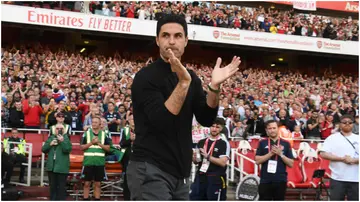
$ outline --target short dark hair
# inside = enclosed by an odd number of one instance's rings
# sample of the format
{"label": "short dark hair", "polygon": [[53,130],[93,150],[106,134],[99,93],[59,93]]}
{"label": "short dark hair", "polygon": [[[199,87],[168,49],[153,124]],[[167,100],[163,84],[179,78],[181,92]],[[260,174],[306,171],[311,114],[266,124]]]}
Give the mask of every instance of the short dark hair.
{"label": "short dark hair", "polygon": [[186,24],[185,18],[179,15],[171,14],[163,14],[160,18],[157,23],[156,36],[158,37],[162,26],[168,23],[176,23],[180,24],[183,28],[185,33],[185,37],[189,36],[188,35],[187,22]]}
{"label": "short dark hair", "polygon": [[270,125],[272,123],[277,123],[275,124],[279,125],[278,121],[274,120],[269,120],[265,122],[265,128],[269,127],[267,126]]}
{"label": "short dark hair", "polygon": [[225,124],[225,120],[223,118],[217,117],[214,121],[213,123],[219,125],[224,126]]}

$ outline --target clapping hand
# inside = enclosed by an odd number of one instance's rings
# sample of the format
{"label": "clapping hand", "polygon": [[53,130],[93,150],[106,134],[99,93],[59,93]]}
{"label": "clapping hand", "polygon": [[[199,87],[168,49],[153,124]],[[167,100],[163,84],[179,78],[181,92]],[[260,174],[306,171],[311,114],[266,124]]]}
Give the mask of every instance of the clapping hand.
{"label": "clapping hand", "polygon": [[220,67],[222,60],[221,58],[218,58],[216,64],[212,73],[211,84],[215,86],[217,86],[224,82],[227,79],[237,72],[239,70],[239,66],[241,62],[240,57],[238,57],[234,56],[232,62],[225,67],[221,68]]}
{"label": "clapping hand", "polygon": [[206,159],[208,158],[208,155],[203,148],[201,148],[199,149],[202,156]]}
{"label": "clapping hand", "polygon": [[273,145],[271,151],[272,153],[280,156],[281,154],[282,156],[282,150],[278,147],[275,145]]}
{"label": "clapping hand", "polygon": [[97,143],[99,142],[97,137],[94,137],[91,142],[92,142],[93,145],[99,144]]}
{"label": "clapping hand", "polygon": [[176,73],[178,77],[179,81],[186,82],[191,82],[191,77],[189,73],[186,68],[182,65],[180,61],[174,54],[171,49],[169,49],[167,50],[169,57],[169,62],[171,66],[172,71]]}

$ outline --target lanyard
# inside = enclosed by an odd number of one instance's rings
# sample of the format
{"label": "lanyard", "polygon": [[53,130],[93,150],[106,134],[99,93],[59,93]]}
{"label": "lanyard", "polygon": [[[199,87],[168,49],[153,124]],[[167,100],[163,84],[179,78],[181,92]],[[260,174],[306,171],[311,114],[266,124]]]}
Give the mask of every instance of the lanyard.
{"label": "lanyard", "polygon": [[[206,153],[211,156],[212,156],[213,151],[215,144],[217,141],[218,140],[221,138],[219,136],[211,145],[209,151]],[[204,148],[203,146],[205,153],[207,151],[208,143],[210,138],[207,138],[206,142],[205,140]]]}
{"label": "lanyard", "polygon": [[[271,151],[270,148],[271,150],[270,138],[268,138],[268,152],[272,152]],[[280,143],[280,138],[278,138],[278,142],[277,147],[279,147]],[[277,156],[276,154],[275,160],[277,161],[278,154]]]}
{"label": "lanyard", "polygon": [[356,150],[355,146],[350,142],[348,138],[346,138],[342,132],[340,132],[343,137],[349,142],[354,149],[356,154],[359,155],[359,154]]}

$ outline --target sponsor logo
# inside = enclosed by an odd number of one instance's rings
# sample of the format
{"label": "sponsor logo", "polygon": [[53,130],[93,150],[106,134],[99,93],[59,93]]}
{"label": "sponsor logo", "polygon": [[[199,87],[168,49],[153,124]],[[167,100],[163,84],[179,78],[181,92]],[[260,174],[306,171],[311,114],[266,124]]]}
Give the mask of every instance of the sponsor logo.
{"label": "sponsor logo", "polygon": [[216,30],[214,32],[213,30],[213,35],[216,40],[220,35],[220,32]]}
{"label": "sponsor logo", "polygon": [[240,33],[235,33],[227,31],[220,31],[217,30],[213,31],[213,36],[215,39],[232,40],[240,40]]}
{"label": "sponsor logo", "polygon": [[319,49],[322,48],[323,43],[321,42],[323,41],[317,41],[317,46]]}
{"label": "sponsor logo", "polygon": [[356,11],[356,13],[359,9],[358,10],[358,5],[354,4],[351,4],[351,2],[347,2],[345,8],[346,11]]}

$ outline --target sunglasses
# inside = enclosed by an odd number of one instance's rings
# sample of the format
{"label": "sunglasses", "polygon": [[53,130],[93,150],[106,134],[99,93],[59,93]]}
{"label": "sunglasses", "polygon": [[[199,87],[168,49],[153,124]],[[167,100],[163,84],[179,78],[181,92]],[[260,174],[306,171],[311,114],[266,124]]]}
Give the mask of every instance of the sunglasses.
{"label": "sunglasses", "polygon": [[59,118],[64,118],[64,116],[56,116]]}
{"label": "sunglasses", "polygon": [[350,121],[349,121],[347,122],[340,122],[343,124],[350,125],[354,123]]}

